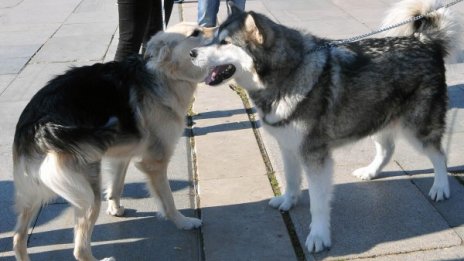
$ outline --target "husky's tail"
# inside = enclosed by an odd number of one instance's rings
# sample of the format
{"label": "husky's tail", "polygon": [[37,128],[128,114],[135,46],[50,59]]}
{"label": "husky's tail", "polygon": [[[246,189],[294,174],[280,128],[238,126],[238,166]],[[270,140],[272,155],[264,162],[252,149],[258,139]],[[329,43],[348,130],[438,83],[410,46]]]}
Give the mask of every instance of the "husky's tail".
{"label": "husky's tail", "polygon": [[[423,41],[431,41],[438,42],[442,47],[447,56],[447,62],[455,62],[464,59],[462,52],[462,36],[463,32],[460,21],[459,16],[453,12],[450,8],[440,8],[450,1],[436,0],[403,0],[393,6],[388,12],[383,22],[383,27],[390,26],[420,15],[426,15],[424,18],[393,29],[385,32],[384,36],[404,36],[417,35]],[[431,10],[437,10],[429,14]]]}

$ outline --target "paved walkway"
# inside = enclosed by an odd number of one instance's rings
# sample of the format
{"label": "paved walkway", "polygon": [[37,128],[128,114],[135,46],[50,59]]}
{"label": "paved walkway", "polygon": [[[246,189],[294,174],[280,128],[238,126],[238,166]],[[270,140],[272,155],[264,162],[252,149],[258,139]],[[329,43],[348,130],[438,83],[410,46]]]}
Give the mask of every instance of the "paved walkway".
{"label": "paved walkway", "polygon": [[[195,100],[192,137],[184,137],[180,140],[169,171],[177,206],[188,215],[201,215],[204,225],[200,231],[178,231],[171,222],[156,218],[156,207],[145,188],[143,175],[131,167],[126,182],[122,203],[128,211],[122,219],[105,215],[105,202],[93,235],[93,250],[97,257],[114,256],[119,260],[321,260],[344,259],[375,260],[464,260],[464,64],[448,65],[448,80],[450,99],[448,118],[449,127],[443,144],[448,157],[452,195],[449,201],[438,203],[431,202],[426,196],[432,183],[432,170],[429,161],[415,152],[404,141],[398,144],[392,161],[380,178],[365,183],[349,175],[353,170],[370,162],[374,153],[374,146],[368,139],[336,151],[335,188],[332,215],[332,232],[333,246],[330,251],[315,255],[310,254],[303,248],[310,220],[307,186],[298,206],[287,214],[282,214],[266,205],[279,187],[271,187],[269,178],[275,174],[281,188],[282,162],[275,142],[261,128],[238,94],[228,87],[200,87]],[[113,59],[117,39],[117,7],[114,0],[0,0],[0,142],[0,260],[13,260],[11,237],[15,221],[12,205],[13,194],[11,152],[14,129],[18,116],[31,96],[54,75],[61,73],[70,66],[90,64]],[[286,25],[307,29],[320,36],[343,38],[366,32],[377,27],[392,0],[248,0],[247,9],[263,13]],[[29,250],[33,260],[72,260],[73,215],[68,204],[59,200],[43,208],[30,231]],[[182,20],[196,21],[196,1],[175,5],[171,24]],[[453,8],[464,14],[464,3]],[[225,7],[222,3],[220,17],[225,18]]]}

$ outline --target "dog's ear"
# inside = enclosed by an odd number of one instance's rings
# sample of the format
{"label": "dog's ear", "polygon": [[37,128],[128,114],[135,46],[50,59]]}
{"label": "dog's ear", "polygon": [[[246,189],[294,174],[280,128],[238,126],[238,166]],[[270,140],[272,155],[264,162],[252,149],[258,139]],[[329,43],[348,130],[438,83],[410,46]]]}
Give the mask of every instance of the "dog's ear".
{"label": "dog's ear", "polygon": [[158,52],[158,56],[156,60],[158,64],[161,64],[169,60],[171,55],[171,48],[167,43],[160,48]]}
{"label": "dog's ear", "polygon": [[229,15],[234,15],[239,14],[245,12],[242,10],[238,7],[237,7],[233,1],[227,0],[227,8],[228,8],[227,10]]}
{"label": "dog's ear", "polygon": [[258,44],[262,45],[264,42],[264,37],[257,26],[254,18],[252,14],[248,14],[245,19],[245,28],[247,33],[249,34],[250,38],[251,39]]}
{"label": "dog's ear", "polygon": [[254,12],[250,11],[247,15],[245,19],[245,27],[246,31],[249,35],[250,39],[251,39],[256,43],[265,47],[265,48],[269,47],[273,37],[273,32],[271,28],[267,28],[262,25],[258,22],[260,18]]}
{"label": "dog's ear", "polygon": [[159,40],[157,41],[150,41],[147,47],[147,49],[145,53],[145,59],[150,59],[154,66],[160,67],[171,59],[172,48],[173,48],[170,44],[165,42],[166,41]]}

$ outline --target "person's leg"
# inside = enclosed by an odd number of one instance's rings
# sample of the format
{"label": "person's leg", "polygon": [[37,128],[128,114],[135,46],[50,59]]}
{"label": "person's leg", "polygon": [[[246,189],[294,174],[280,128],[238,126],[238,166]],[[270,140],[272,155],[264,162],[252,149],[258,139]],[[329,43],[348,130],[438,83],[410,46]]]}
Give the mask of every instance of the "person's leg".
{"label": "person's leg", "polygon": [[120,61],[133,54],[137,54],[139,52],[140,48],[146,28],[150,9],[150,1],[144,0],[118,0],[119,28],[119,41],[114,61]]}
{"label": "person's leg", "polygon": [[198,3],[198,15],[197,20],[199,25],[206,27],[212,27],[216,26],[217,20],[217,15],[219,8],[219,0],[199,0]]}
{"label": "person's leg", "polygon": [[245,8],[245,6],[246,0],[228,0],[231,1],[238,7],[242,10],[246,9]]}
{"label": "person's leg", "polygon": [[[163,10],[161,0],[151,0],[151,9],[149,17],[149,24],[147,25],[147,29],[144,35],[143,43],[143,47],[142,54],[144,51],[144,49],[147,43],[153,35],[160,31],[163,31],[163,19],[162,21]],[[171,0],[164,0],[165,23],[168,24],[172,11],[174,2]]]}

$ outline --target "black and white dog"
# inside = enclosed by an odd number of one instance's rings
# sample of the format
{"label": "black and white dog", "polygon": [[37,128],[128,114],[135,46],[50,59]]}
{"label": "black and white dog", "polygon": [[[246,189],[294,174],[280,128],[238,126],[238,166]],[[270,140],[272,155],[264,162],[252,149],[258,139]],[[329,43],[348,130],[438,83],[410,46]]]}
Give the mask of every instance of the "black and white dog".
{"label": "black and white dog", "polygon": [[166,32],[157,34],[149,41],[145,59],[135,57],[122,62],[113,62],[75,68],[53,79],[34,96],[24,110],[17,124],[13,149],[15,196],[18,218],[14,236],[14,248],[17,260],[29,260],[27,249],[28,226],[42,205],[59,195],[70,202],[75,210],[75,240],[74,257],[79,260],[96,260],[91,251],[90,243],[92,231],[100,210],[100,171],[102,158],[107,158],[112,176],[107,196],[109,201],[108,214],[121,216],[124,210],[120,204],[126,169],[131,158],[137,157],[136,166],[147,175],[149,186],[162,214],[171,220],[181,229],[190,229],[200,227],[200,219],[185,217],[176,209],[167,178],[167,165],[185,126],[185,116],[198,82],[207,77],[205,72],[192,64],[188,54],[191,49],[199,46],[207,39],[212,38],[212,32],[194,25],[183,23],[172,27]]}
{"label": "black and white dog", "polygon": [[[330,227],[330,203],[332,195],[332,180],[333,164],[331,151],[337,147],[373,134],[377,153],[374,160],[369,166],[357,170],[352,174],[363,179],[373,179],[389,161],[394,150],[394,138],[396,133],[401,132],[423,153],[429,157],[435,170],[435,179],[429,194],[432,199],[438,201],[448,198],[450,194],[445,157],[442,150],[441,141],[445,128],[445,118],[447,107],[447,94],[444,59],[458,44],[461,32],[454,15],[448,9],[441,9],[414,23],[406,25],[396,33],[403,36],[375,39],[367,39],[330,48],[318,48],[329,45],[330,41],[305,32],[285,27],[258,13],[241,11],[232,5],[232,13],[224,23],[220,25],[212,42],[202,47],[193,49],[190,54],[195,65],[211,71],[206,83],[217,84],[224,73],[234,72],[233,77],[248,93],[255,105],[262,120],[264,128],[276,138],[281,148],[285,167],[286,190],[284,195],[273,198],[270,202],[271,206],[286,211],[296,204],[300,190],[301,172],[305,173],[309,183],[310,205],[312,220],[306,246],[309,251],[317,252],[331,246]],[[441,5],[441,0],[407,0],[398,4],[389,17],[390,22],[399,22],[427,12]]]}

